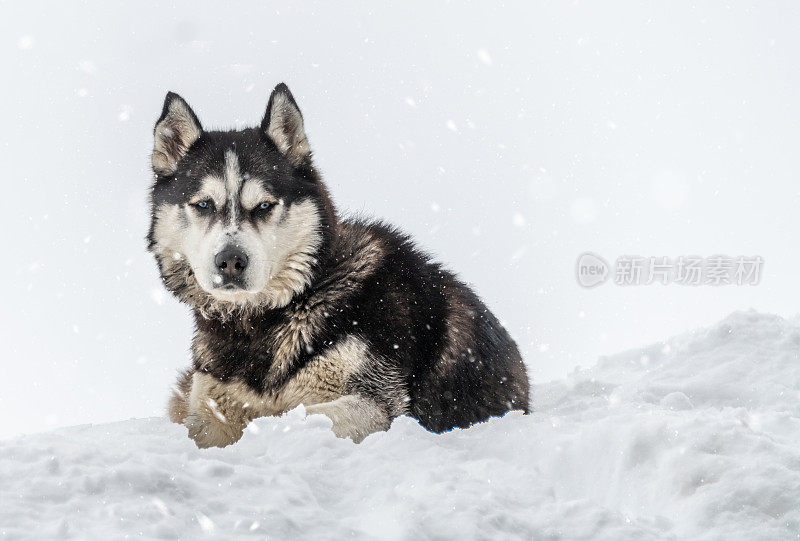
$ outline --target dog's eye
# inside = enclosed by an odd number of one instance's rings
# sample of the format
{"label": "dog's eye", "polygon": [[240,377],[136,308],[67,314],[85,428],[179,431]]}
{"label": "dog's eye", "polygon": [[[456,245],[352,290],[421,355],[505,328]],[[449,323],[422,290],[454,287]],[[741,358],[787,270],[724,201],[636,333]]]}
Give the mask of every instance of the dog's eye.
{"label": "dog's eye", "polygon": [[214,204],[212,200],[208,199],[209,200],[203,200],[192,205],[201,211],[210,211],[214,209]]}
{"label": "dog's eye", "polygon": [[254,207],[252,213],[256,216],[265,216],[275,205],[275,203],[265,201]]}

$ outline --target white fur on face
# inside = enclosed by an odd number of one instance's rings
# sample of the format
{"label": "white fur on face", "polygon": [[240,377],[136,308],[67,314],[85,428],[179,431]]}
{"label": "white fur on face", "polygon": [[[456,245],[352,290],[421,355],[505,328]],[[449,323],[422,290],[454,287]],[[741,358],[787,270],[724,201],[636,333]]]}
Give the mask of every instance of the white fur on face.
{"label": "white fur on face", "polygon": [[191,204],[196,204],[202,201],[210,199],[212,200],[217,208],[221,208],[226,203],[227,195],[226,185],[222,179],[212,176],[210,176],[203,179],[200,190],[194,195],[190,201]]}
{"label": "white fur on face", "polygon": [[[254,179],[243,180],[238,159],[233,151],[227,151],[226,156],[225,178],[208,177],[203,180],[201,188],[187,205],[162,205],[156,209],[154,235],[158,251],[171,257],[176,253],[188,260],[198,286],[218,300],[236,304],[251,305],[284,306],[308,285],[312,266],[316,263],[315,254],[322,240],[318,208],[311,200],[305,199],[288,205],[265,190],[261,182]],[[215,256],[224,248],[233,245],[245,252],[249,261],[243,277],[244,290],[224,290],[217,286],[223,282],[214,263]],[[277,202],[267,218],[254,223],[248,220],[237,221],[233,216],[241,206],[248,211],[263,201]],[[224,223],[212,215],[200,213],[191,204],[211,198],[219,212],[227,205],[229,218]]]}
{"label": "white fur on face", "polygon": [[248,179],[244,181],[241,191],[240,199],[242,205],[245,210],[250,211],[263,202],[277,203],[278,201],[272,194],[263,187],[262,183],[253,179]]}
{"label": "white fur on face", "polygon": [[[218,299],[241,304],[266,304],[272,306],[284,306],[308,285],[310,270],[315,261],[314,255],[321,241],[318,210],[309,199],[288,206],[279,201],[266,221],[255,224],[244,222],[234,230],[217,226],[203,236],[205,245],[212,248],[200,250],[200,259],[211,262],[204,272],[201,262],[196,268],[191,255],[187,254],[201,287]],[[216,269],[213,264],[213,258],[225,245],[233,244],[244,251],[250,261],[244,275],[246,291],[221,290],[215,287]]]}

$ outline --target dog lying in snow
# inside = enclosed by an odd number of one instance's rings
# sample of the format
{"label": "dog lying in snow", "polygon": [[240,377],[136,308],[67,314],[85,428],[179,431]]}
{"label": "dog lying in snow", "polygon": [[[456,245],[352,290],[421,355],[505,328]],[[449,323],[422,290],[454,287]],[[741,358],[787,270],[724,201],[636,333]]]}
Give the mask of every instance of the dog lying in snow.
{"label": "dog lying in snow", "polygon": [[237,131],[205,131],[194,112],[180,96],[169,92],[154,130],[152,216],[148,245],[157,262],[165,287],[193,309],[196,329],[192,345],[193,365],[181,374],[168,408],[170,419],[185,426],[199,447],[225,446],[237,441],[252,418],[281,414],[303,403],[308,414],[323,413],[332,420],[334,434],[359,442],[372,432],[388,429],[394,417],[405,414],[414,417],[427,429],[438,432],[471,424],[514,409],[528,410],[529,381],[517,346],[492,313],[468,287],[415,247],[410,238],[383,222],[340,219],[313,160],[301,113],[289,89],[281,83],[273,90],[260,126]]}

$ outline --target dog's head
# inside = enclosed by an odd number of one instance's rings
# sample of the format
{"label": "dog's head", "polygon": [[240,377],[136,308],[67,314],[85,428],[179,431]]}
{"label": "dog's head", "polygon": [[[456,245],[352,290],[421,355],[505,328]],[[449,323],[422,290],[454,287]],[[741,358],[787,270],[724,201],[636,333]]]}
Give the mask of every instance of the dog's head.
{"label": "dog's head", "polygon": [[195,113],[181,97],[173,93],[167,93],[162,113],[155,126],[152,165],[156,178],[152,191],[152,221],[148,238],[150,251],[156,256],[165,285],[180,298],[204,311],[230,312],[237,307],[281,307],[306,288],[312,279],[323,246],[333,233],[334,212],[326,191],[314,169],[301,113],[289,89],[282,83],[272,92],[260,127],[234,131],[204,131]]}

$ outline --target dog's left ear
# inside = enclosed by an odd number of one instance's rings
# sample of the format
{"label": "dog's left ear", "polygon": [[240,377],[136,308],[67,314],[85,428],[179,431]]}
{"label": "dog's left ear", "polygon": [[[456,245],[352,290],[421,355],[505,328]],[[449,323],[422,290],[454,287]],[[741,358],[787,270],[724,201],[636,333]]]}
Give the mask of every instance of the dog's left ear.
{"label": "dog's left ear", "polygon": [[280,83],[273,91],[270,97],[265,116],[261,124],[261,130],[276,146],[281,153],[296,167],[300,165],[310,157],[311,153],[309,144],[305,133],[302,115],[289,89],[284,83]]}

